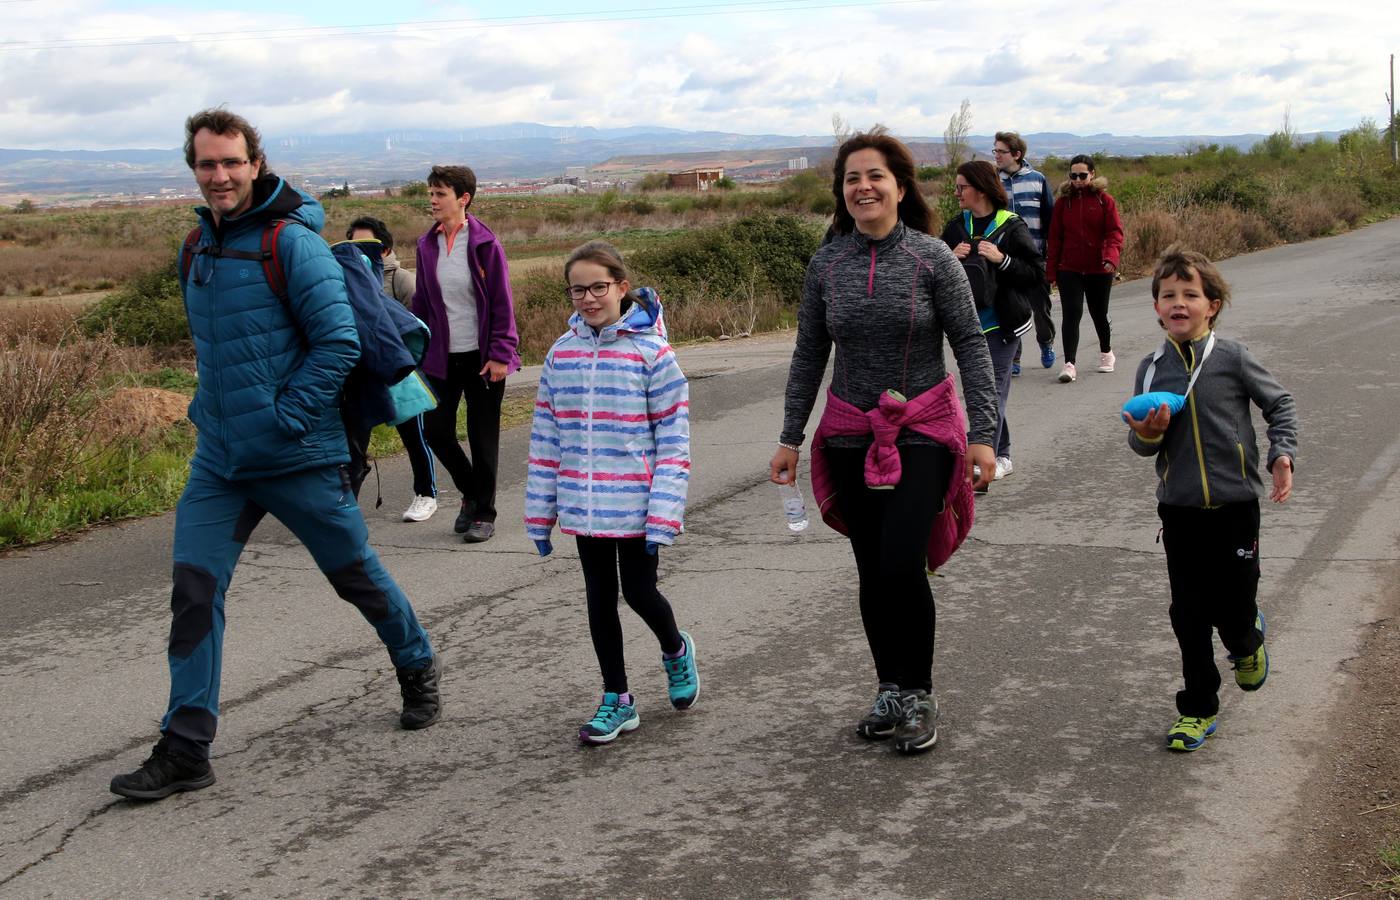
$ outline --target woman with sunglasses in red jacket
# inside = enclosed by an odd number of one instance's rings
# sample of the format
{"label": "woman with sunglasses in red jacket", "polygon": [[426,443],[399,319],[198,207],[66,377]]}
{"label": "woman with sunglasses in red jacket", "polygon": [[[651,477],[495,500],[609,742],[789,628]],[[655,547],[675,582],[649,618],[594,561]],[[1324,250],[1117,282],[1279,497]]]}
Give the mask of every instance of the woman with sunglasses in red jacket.
{"label": "woman with sunglasses in red jacket", "polygon": [[1049,229],[1046,254],[1046,276],[1051,283],[1058,284],[1062,309],[1062,336],[1064,364],[1058,380],[1063,384],[1077,380],[1076,360],[1080,323],[1086,302],[1098,337],[1100,353],[1098,373],[1112,373],[1115,367],[1108,307],[1113,278],[1119,267],[1124,238],[1122,223],[1114,199],[1107,191],[1107,179],[1096,176],[1093,158],[1081,154],[1072,158],[1068,180],[1059,189]]}

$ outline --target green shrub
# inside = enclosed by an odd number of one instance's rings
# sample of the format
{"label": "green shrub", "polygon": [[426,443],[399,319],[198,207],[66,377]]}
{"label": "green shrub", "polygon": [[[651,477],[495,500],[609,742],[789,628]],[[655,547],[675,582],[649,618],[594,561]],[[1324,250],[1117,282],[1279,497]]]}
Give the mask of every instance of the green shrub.
{"label": "green shrub", "polygon": [[1267,186],[1255,176],[1245,170],[1232,167],[1211,180],[1202,184],[1196,198],[1197,202],[1226,204],[1242,211],[1258,212],[1267,209],[1271,198],[1271,193]]}
{"label": "green shrub", "polygon": [[633,253],[628,261],[636,271],[635,282],[654,285],[663,295],[680,294],[729,299],[753,293],[777,295],[784,303],[798,303],[807,263],[819,244],[821,228],[794,215],[754,214],[720,226],[699,229]]}
{"label": "green shrub", "polygon": [[645,175],[637,184],[638,190],[645,192],[664,190],[670,188],[670,183],[669,174],[659,172]]}
{"label": "green shrub", "polygon": [[545,211],[545,219],[549,222],[566,225],[574,223],[575,219],[575,211],[572,206],[564,204],[550,204]]}
{"label": "green shrub", "polygon": [[834,200],[829,182],[816,172],[809,170],[793,175],[780,184],[777,190],[770,197],[772,206],[792,210],[813,210],[813,204],[825,198]]}
{"label": "green shrub", "polygon": [[608,190],[597,196],[594,202],[594,207],[597,214],[602,215],[608,215],[614,212],[617,206],[619,197],[617,191],[613,190]]}
{"label": "green shrub", "polygon": [[657,207],[656,203],[645,197],[638,196],[630,198],[622,206],[629,212],[639,215],[646,215],[654,212]]}
{"label": "green shrub", "polygon": [[80,318],[79,323],[84,333],[90,336],[97,335],[110,326],[117,342],[128,345],[171,346],[189,340],[189,333],[180,286],[177,261],[173,258],[169,264],[136,277],[124,287],[108,296],[95,305]]}

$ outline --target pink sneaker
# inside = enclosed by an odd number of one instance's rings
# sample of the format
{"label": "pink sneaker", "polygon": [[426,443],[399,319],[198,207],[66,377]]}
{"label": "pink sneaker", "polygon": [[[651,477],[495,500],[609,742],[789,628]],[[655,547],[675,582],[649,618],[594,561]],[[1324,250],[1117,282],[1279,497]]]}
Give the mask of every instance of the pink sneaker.
{"label": "pink sneaker", "polygon": [[1065,384],[1070,383],[1076,380],[1076,368],[1074,363],[1066,362],[1063,367],[1061,372],[1058,377],[1058,381]]}
{"label": "pink sneaker", "polygon": [[1112,351],[1100,354],[1100,362],[1097,371],[1100,373],[1110,373],[1114,372],[1116,359]]}

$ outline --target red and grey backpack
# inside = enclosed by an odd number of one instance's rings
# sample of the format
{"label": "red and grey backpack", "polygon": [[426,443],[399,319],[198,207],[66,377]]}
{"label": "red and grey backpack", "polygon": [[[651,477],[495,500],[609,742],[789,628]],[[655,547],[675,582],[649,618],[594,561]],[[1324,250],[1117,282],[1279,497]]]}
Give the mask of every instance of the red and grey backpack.
{"label": "red and grey backpack", "polygon": [[267,284],[276,296],[284,302],[288,300],[286,277],[278,251],[278,241],[288,223],[287,219],[276,219],[267,223],[263,230],[259,252],[229,249],[217,244],[201,245],[202,227],[197,225],[187,234],[182,244],[180,259],[180,276],[182,291],[188,278],[195,256],[204,255],[261,262]]}

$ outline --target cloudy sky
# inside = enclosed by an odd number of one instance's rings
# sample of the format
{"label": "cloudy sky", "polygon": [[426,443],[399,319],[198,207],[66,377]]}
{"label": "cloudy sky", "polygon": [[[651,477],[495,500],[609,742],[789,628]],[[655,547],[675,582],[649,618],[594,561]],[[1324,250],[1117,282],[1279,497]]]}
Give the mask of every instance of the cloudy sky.
{"label": "cloudy sky", "polygon": [[1023,0],[778,0],[749,2],[619,0],[347,3],[342,0],[244,0],[216,5],[99,0],[0,0],[0,148],[176,147],[185,114],[221,102],[251,118],[269,138],[311,132],[350,132],[537,122],[552,125],[651,125],[757,133],[830,135],[833,114],[861,127],[880,120],[904,135],[940,135],[963,98],[971,100],[974,134],[1008,127],[1020,130],[1156,135],[1267,132],[1280,128],[1286,111],[1299,131],[1344,129],[1367,117],[1384,122],[1388,56],[1400,48],[1400,25],[1392,3],[1363,0],[1337,5],[1285,0],[1179,0],[1166,4]]}

